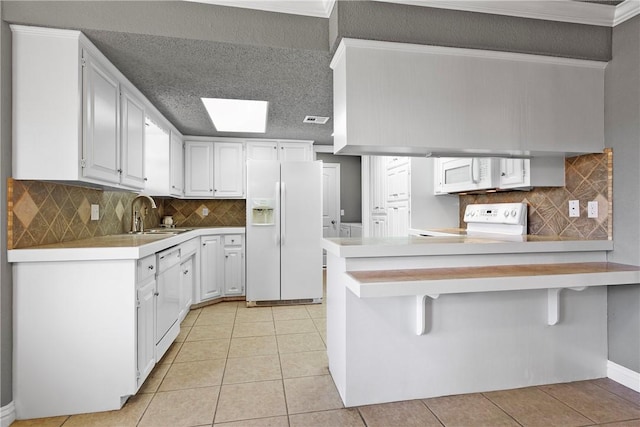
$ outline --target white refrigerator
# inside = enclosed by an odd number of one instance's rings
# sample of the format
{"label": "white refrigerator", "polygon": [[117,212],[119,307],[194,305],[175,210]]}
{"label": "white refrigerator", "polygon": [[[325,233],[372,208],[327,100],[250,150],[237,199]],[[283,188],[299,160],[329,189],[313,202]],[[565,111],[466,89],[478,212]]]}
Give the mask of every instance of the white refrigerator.
{"label": "white refrigerator", "polygon": [[321,247],[322,229],[322,162],[284,162],[265,160],[247,160],[246,281],[246,299],[249,304],[267,301],[286,301],[313,300],[320,303],[323,295],[322,282],[322,251]]}

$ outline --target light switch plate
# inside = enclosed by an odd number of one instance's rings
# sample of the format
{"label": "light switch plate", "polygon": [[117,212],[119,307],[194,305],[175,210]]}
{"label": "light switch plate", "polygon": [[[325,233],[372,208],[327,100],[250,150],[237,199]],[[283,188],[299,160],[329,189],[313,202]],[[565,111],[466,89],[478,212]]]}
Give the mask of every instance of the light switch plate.
{"label": "light switch plate", "polygon": [[91,204],[91,214],[90,219],[93,220],[99,220],[99,205],[97,204]]}

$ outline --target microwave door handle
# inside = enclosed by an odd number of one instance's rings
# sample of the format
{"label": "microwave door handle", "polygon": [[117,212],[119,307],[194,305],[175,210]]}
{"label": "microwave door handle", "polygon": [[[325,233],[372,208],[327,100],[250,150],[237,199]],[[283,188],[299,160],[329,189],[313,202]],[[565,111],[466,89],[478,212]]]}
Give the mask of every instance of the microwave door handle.
{"label": "microwave door handle", "polygon": [[478,159],[472,157],[471,162],[471,179],[474,184],[475,184],[479,183],[480,177],[480,167]]}

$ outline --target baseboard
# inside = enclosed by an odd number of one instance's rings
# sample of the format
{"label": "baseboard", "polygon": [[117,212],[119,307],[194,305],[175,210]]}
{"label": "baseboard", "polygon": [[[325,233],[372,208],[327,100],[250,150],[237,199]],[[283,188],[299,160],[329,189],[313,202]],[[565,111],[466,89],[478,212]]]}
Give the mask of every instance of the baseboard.
{"label": "baseboard", "polygon": [[618,383],[619,383],[637,392],[640,392],[640,373],[634,371],[629,369],[608,360],[607,365],[607,377]]}
{"label": "baseboard", "polygon": [[12,400],[10,403],[0,408],[0,427],[9,427],[16,419],[15,406]]}

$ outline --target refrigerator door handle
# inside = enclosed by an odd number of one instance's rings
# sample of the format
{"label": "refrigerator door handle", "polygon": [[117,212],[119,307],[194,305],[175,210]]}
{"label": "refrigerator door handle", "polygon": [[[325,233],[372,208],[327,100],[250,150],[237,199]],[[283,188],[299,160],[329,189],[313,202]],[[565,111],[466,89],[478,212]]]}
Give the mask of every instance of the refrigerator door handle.
{"label": "refrigerator door handle", "polygon": [[281,245],[285,245],[286,233],[286,187],[284,181],[281,184],[281,203],[280,207],[281,211],[280,217],[281,215],[281,231],[280,236]]}
{"label": "refrigerator door handle", "polygon": [[[276,218],[279,219],[281,210],[281,200],[280,196],[281,194],[280,190],[281,186],[281,182],[277,181],[275,185],[276,203]],[[276,246],[279,247],[281,243],[280,224],[281,221],[277,220],[274,229],[274,237]]]}

